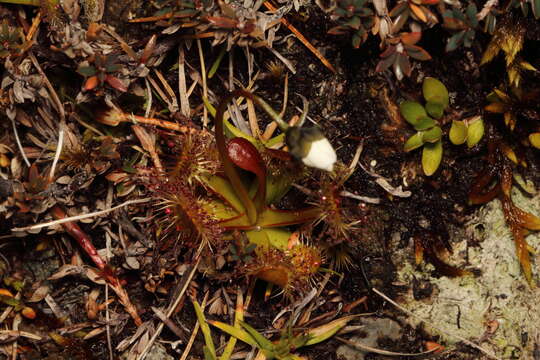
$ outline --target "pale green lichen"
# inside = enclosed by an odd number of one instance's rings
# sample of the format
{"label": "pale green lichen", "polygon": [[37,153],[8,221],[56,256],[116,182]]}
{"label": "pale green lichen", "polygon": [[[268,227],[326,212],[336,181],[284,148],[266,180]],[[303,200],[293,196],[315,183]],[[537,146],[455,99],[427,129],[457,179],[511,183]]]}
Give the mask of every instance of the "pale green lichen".
{"label": "pale green lichen", "polygon": [[[470,276],[458,278],[433,278],[427,273],[421,273],[409,262],[399,269],[398,277],[401,282],[410,283],[414,277],[430,281],[438,289],[430,299],[419,301],[414,300],[411,292],[404,294],[404,305],[416,315],[446,332],[458,335],[478,343],[483,347],[504,358],[532,359],[535,341],[539,341],[540,307],[540,291],[537,285],[530,287],[522,274],[511,232],[506,225],[500,202],[494,200],[479,210],[475,216],[468,223],[462,239],[453,244],[453,255],[447,260],[451,263],[481,270],[481,275],[477,277]],[[513,202],[523,210],[536,214],[540,213],[540,195],[533,198],[525,197],[521,192],[513,189]],[[536,252],[540,252],[540,233],[533,233],[527,237],[527,241]],[[487,333],[487,322],[497,320],[499,328],[492,334]],[[470,246],[472,236],[478,237],[481,226],[483,229],[478,246]],[[538,266],[533,266],[533,278],[538,281],[539,273]],[[440,334],[447,343],[453,343],[457,339]],[[419,323],[414,319],[408,319],[414,323]],[[458,326],[458,306],[460,314]]]}

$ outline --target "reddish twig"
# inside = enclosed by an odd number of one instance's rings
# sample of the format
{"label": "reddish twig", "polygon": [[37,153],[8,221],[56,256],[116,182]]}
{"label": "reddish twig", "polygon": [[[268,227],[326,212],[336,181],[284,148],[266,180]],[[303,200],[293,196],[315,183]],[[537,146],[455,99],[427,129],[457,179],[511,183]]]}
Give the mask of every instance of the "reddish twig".
{"label": "reddish twig", "polygon": [[[121,304],[125,307],[126,310],[132,317],[137,326],[141,326],[142,322],[135,307],[132,302],[131,302],[127,293],[110,267],[99,255],[90,238],[75,222],[70,221],[62,223],[63,228],[75,239],[96,265],[101,270],[103,278],[107,281],[113,290],[117,295]],[[68,217],[64,211],[60,206],[56,205],[51,211],[54,218],[59,220]]]}

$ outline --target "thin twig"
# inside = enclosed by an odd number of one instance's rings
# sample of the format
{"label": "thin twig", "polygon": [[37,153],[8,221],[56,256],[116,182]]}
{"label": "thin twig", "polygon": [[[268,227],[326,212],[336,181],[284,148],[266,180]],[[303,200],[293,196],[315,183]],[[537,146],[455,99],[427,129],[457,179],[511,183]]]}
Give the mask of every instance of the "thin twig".
{"label": "thin twig", "polygon": [[31,165],[25,153],[20,140],[17,130],[15,122],[14,117],[9,116],[11,120],[15,137],[16,142],[20,152],[24,160],[28,167],[31,167]]}
{"label": "thin twig", "polygon": [[64,139],[64,129],[65,123],[64,121],[60,121],[59,126],[59,132],[57,145],[54,159],[52,163],[49,175],[49,182],[53,182],[56,167],[62,151]]}
{"label": "thin twig", "polygon": [[17,228],[12,228],[12,232],[26,231],[31,230],[38,229],[55,225],[62,224],[68,222],[76,221],[97,216],[101,216],[116,210],[130,205],[149,202],[151,199],[149,196],[148,198],[129,200],[121,204],[111,208],[90,213],[78,215],[48,222],[25,227]]}
{"label": "thin twig", "polygon": [[42,77],[54,103],[60,116],[60,121],[65,121],[65,112],[62,104],[54,88],[46,75],[39,64],[39,63],[31,51],[30,51],[28,55],[31,61],[38,71]]}
{"label": "thin twig", "polygon": [[[283,17],[279,20],[304,44],[322,63],[326,67],[334,73],[336,73],[336,71],[332,64],[304,37],[300,31],[295,28],[286,18]],[[269,10],[274,12],[278,10],[269,2],[271,1],[266,1],[262,4]]]}
{"label": "thin twig", "polygon": [[[22,320],[21,317],[20,313],[17,313],[14,318],[12,322],[12,329],[13,331],[17,331],[19,330],[19,326]],[[16,360],[17,359],[18,351],[18,343],[17,338],[16,338],[12,345],[12,354],[11,358],[12,360]]]}
{"label": "thin twig", "polygon": [[145,112],[145,118],[149,118],[152,106],[153,99],[152,94],[151,88],[147,78],[145,78],[145,83],[147,90],[147,106]]}
{"label": "thin twig", "polygon": [[372,291],[393,305],[400,310],[412,317],[418,320],[423,322],[441,333],[449,336],[459,340],[471,347],[475,348],[488,356],[493,359],[502,360],[494,354],[474,343],[470,341],[463,337],[453,333],[444,331],[435,325],[428,322],[424,319],[405,308],[398,304],[376,288],[372,288]]}

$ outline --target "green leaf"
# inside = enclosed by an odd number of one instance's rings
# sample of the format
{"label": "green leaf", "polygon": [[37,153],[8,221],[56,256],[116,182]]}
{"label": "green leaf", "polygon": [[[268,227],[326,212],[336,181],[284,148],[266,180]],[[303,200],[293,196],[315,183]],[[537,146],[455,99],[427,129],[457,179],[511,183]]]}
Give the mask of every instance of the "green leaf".
{"label": "green leaf", "polygon": [[538,149],[540,149],[540,132],[536,132],[529,135],[528,138],[532,146]]}
{"label": "green leaf", "polygon": [[212,353],[208,347],[209,346],[205,346],[207,345],[203,346],[203,352],[205,360],[216,360],[216,358],[214,354],[212,354]]}
{"label": "green leaf", "polygon": [[417,102],[409,101],[405,101],[400,104],[400,111],[403,116],[407,122],[414,126],[423,118],[427,117],[427,114],[423,106]]}
{"label": "green leaf", "polygon": [[358,315],[350,315],[332,321],[323,325],[310,329],[307,334],[309,338],[305,345],[313,345],[319,343],[328,339],[334,335],[347,324],[351,320],[358,317]]}
{"label": "green leaf", "polygon": [[229,205],[239,214],[245,212],[245,208],[242,202],[238,197],[235,192],[230,182],[219,176],[215,175],[205,180],[206,185],[213,191],[223,200]]}
{"label": "green leaf", "polygon": [[443,149],[442,143],[443,142],[439,141],[433,144],[425,144],[423,148],[422,161],[422,165],[424,172],[426,176],[430,176],[434,174],[437,170],[440,164],[442,159]]}
{"label": "green leaf", "polygon": [[439,119],[443,116],[444,110],[443,104],[431,102],[427,102],[425,108],[428,114],[433,117],[437,119]]}
{"label": "green leaf", "polygon": [[449,138],[451,142],[455,145],[460,145],[464,143],[467,139],[467,133],[468,131],[467,126],[463,121],[457,120],[453,120],[451,128],[449,134]]}
{"label": "green leaf", "polygon": [[283,251],[287,250],[288,242],[289,239],[292,234],[288,231],[281,228],[268,228],[260,230],[251,230],[245,232],[249,240],[250,244],[248,245],[256,245],[264,247],[270,246]]}
{"label": "green leaf", "polygon": [[404,150],[405,152],[409,152],[423,146],[424,143],[422,139],[422,134],[421,132],[417,132],[417,133],[413,135],[408,139],[404,145]]}
{"label": "green leaf", "polygon": [[437,122],[433,119],[428,116],[422,118],[420,118],[417,124],[414,126],[415,130],[420,131],[426,130],[431,128],[437,124]]}
{"label": "green leaf", "polygon": [[267,207],[259,216],[258,222],[254,225],[250,224],[245,214],[222,222],[220,225],[229,230],[236,229],[247,230],[251,230],[259,228],[267,228],[280,227],[304,223],[311,221],[319,217],[321,213],[321,209],[314,207],[310,208],[306,208],[299,210],[275,210]]}
{"label": "green leaf", "polygon": [[90,77],[95,75],[97,71],[96,70],[93,66],[79,66],[79,67],[77,70],[78,73],[86,77]]}
{"label": "green leaf", "polygon": [[258,344],[260,349],[266,350],[270,352],[274,352],[274,345],[271,341],[267,339],[255,329],[253,327],[246,323],[242,321],[240,321],[240,325],[245,329]]}
{"label": "green leaf", "polygon": [[440,127],[436,126],[431,129],[427,131],[426,130],[423,134],[422,140],[425,142],[429,143],[433,143],[437,142],[441,139],[442,135],[442,131]]}
{"label": "green leaf", "polygon": [[532,3],[532,8],[534,17],[538,20],[540,17],[540,0],[533,0]]}
{"label": "green leaf", "polygon": [[203,311],[197,301],[193,301],[194,310],[195,310],[198,321],[205,340],[207,351],[205,351],[205,358],[208,352],[210,357],[211,355],[211,359],[216,359],[216,352],[209,327],[204,315]]}
{"label": "green leaf", "polygon": [[450,52],[453,51],[458,48],[461,44],[466,33],[464,30],[457,33],[449,38],[445,49],[446,52]]}
{"label": "green leaf", "polygon": [[252,346],[257,346],[258,344],[256,340],[247,332],[242,329],[234,327],[228,324],[217,321],[208,320],[208,323],[230,335],[235,337],[240,340]]}
{"label": "green leaf", "polygon": [[476,5],[472,2],[470,2],[466,10],[466,13],[471,27],[475,28],[478,26],[477,11],[478,13]]}
{"label": "green leaf", "polygon": [[470,148],[476,145],[482,138],[484,134],[484,124],[483,120],[479,115],[478,117],[471,121],[468,125],[468,129],[467,144],[469,148]]}
{"label": "green leaf", "polygon": [[447,108],[449,104],[449,96],[448,91],[446,87],[442,82],[437,79],[430,77],[425,77],[423,84],[423,94],[426,101],[428,102],[442,105],[443,110]]}

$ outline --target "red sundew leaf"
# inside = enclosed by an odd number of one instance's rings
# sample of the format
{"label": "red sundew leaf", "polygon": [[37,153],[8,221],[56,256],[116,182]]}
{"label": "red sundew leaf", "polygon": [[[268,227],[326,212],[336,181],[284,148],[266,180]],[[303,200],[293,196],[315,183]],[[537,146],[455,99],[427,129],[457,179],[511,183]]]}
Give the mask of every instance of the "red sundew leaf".
{"label": "red sundew leaf", "polygon": [[420,2],[424,5],[435,5],[439,3],[439,0],[423,0]]}
{"label": "red sundew leaf", "polygon": [[108,75],[105,77],[105,81],[113,88],[122,92],[127,92],[127,88],[122,81],[115,77],[110,75]]}

